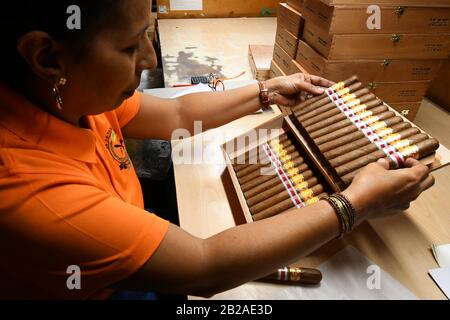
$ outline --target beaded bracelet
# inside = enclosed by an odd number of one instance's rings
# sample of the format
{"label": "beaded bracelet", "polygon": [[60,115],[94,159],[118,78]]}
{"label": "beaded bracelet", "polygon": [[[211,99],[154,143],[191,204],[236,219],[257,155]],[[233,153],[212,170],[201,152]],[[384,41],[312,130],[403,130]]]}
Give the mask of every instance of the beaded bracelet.
{"label": "beaded bracelet", "polygon": [[337,214],[339,218],[341,228],[341,232],[338,238],[339,240],[345,235],[351,232],[353,228],[355,221],[355,209],[351,203],[344,195],[337,193],[323,199],[331,205]]}

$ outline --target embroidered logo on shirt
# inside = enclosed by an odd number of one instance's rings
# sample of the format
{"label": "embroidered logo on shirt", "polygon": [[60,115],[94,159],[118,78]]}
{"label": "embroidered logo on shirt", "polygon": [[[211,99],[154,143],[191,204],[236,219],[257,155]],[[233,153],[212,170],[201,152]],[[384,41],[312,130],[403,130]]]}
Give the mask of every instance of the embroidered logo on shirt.
{"label": "embroidered logo on shirt", "polygon": [[122,170],[131,169],[131,161],[126,149],[123,139],[117,135],[115,131],[111,128],[107,131],[106,140],[106,146],[110,152],[112,156],[119,164],[119,168]]}

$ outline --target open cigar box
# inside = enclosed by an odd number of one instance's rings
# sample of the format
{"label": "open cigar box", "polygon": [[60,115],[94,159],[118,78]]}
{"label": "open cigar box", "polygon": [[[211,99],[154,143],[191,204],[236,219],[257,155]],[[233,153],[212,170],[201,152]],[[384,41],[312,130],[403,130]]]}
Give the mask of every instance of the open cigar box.
{"label": "open cigar box", "polygon": [[294,208],[299,208],[310,205],[335,192],[343,191],[351,182],[356,174],[367,165],[381,158],[388,160],[392,169],[401,168],[407,158],[412,157],[417,159],[434,170],[450,164],[450,151],[432,137],[378,98],[360,83],[356,76],[343,82],[338,83],[321,96],[315,97],[292,109],[293,113],[289,116],[280,115],[221,146],[227,163],[227,170],[247,223],[267,218]]}

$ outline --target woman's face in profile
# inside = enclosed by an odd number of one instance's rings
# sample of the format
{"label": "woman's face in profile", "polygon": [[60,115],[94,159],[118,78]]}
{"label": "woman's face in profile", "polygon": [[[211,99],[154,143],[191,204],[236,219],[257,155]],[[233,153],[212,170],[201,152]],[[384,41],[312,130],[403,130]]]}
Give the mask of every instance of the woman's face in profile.
{"label": "woman's face in profile", "polygon": [[151,9],[149,0],[128,0],[123,2],[113,15],[106,20],[105,24],[85,49],[85,52],[79,60],[71,59],[66,59],[66,76],[68,81],[62,92],[65,101],[70,104],[69,108],[77,108],[76,112],[83,115],[98,114],[118,107],[123,101],[131,96],[140,83],[140,77],[143,70],[155,68],[157,64],[156,54],[150,40],[147,35],[147,31],[150,21],[150,15]]}

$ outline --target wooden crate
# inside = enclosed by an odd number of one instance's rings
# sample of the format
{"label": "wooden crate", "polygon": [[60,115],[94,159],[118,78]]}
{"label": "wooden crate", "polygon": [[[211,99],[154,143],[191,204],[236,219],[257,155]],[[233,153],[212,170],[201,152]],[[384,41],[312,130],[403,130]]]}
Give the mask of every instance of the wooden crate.
{"label": "wooden crate", "polygon": [[278,11],[278,18],[277,20],[279,25],[281,25],[286,29],[293,35],[298,38],[300,37],[303,32],[303,27],[304,21],[300,12],[289,6],[285,3],[280,3]]}
{"label": "wooden crate", "polygon": [[278,44],[291,58],[295,59],[297,52],[298,45],[299,39],[288,31],[288,30],[284,28],[282,24],[278,24],[276,36],[276,44]]}
{"label": "wooden crate", "polygon": [[253,78],[260,81],[270,79],[270,67],[272,56],[273,56],[274,46],[270,45],[250,45],[248,54],[249,56],[249,63],[253,74]]}
{"label": "wooden crate", "polygon": [[450,36],[445,34],[351,34],[340,34],[330,35],[327,30],[320,27],[309,21],[305,21],[303,36],[304,41],[328,59],[345,60],[356,59],[446,59],[450,53]]}
{"label": "wooden crate", "polygon": [[305,0],[287,0],[287,4],[291,7],[300,12],[304,11],[303,10],[303,7]]}
{"label": "wooden crate", "polygon": [[313,73],[333,81],[338,81],[349,77],[354,74],[357,74],[360,80],[367,84],[371,82],[389,82],[412,81],[427,81],[435,78],[442,64],[442,60],[421,60],[417,59],[397,60],[382,59],[362,60],[332,60],[326,59],[305,42],[300,39],[296,60]]}
{"label": "wooden crate", "polygon": [[325,30],[330,34],[349,34],[372,33],[439,33],[450,34],[450,7],[423,7],[387,5],[380,5],[380,28],[368,28],[368,19],[371,15],[367,13],[368,5],[356,5],[332,6],[326,5],[322,0],[305,0],[302,13],[305,19],[309,20]]}
{"label": "wooden crate", "polygon": [[158,14],[158,19],[190,18],[215,18],[238,17],[251,17],[272,16],[276,16],[278,6],[280,1],[276,0],[263,0],[259,1],[253,0],[246,1],[234,0],[203,0],[202,10],[172,10],[170,4],[170,0],[157,0]]}

